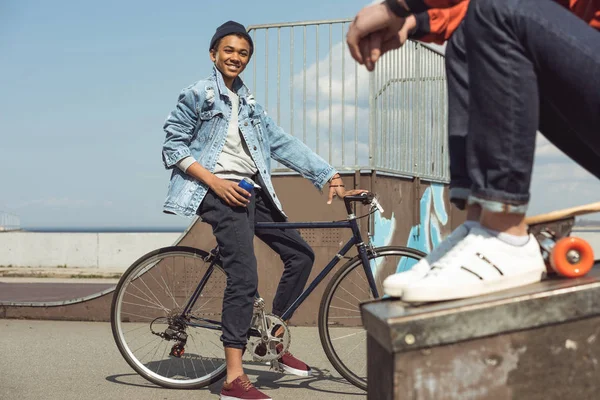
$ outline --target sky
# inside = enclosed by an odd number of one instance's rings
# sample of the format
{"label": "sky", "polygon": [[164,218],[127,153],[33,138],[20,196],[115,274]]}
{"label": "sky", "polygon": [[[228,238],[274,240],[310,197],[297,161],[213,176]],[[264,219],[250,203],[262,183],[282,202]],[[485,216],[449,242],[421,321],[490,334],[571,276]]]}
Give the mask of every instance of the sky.
{"label": "sky", "polygon": [[[176,2],[106,0],[101,2],[22,0],[0,0],[0,211],[19,216],[22,228],[186,227],[189,219],[161,213],[170,173],[163,168],[160,153],[164,134],[162,126],[181,89],[208,75],[212,67],[208,57],[208,45],[216,27],[227,20],[237,20],[245,25],[345,18],[351,18],[368,2],[357,0],[305,0],[301,3],[269,0],[243,1],[182,1]],[[545,140],[540,139],[538,145],[532,190],[531,214],[595,201],[600,197],[600,184],[590,175],[575,165]],[[328,104],[323,100],[321,107],[308,115],[307,130],[318,121],[323,132],[327,129]],[[347,106],[345,116],[351,119],[356,111],[363,122],[366,99],[361,97],[359,111]],[[339,34],[333,40],[337,53],[347,51]],[[269,113],[277,113],[273,95],[269,92]],[[266,92],[256,88],[256,98],[263,103]],[[349,72],[354,67],[346,54],[345,65]],[[288,103],[281,103],[279,107],[297,109]],[[361,66],[357,74],[369,76]],[[334,115],[339,115],[339,105],[334,105]],[[322,52],[318,56],[321,64],[326,54]],[[293,110],[295,124],[301,119]],[[302,137],[301,125],[294,133]],[[315,64],[315,56],[307,62]]]}

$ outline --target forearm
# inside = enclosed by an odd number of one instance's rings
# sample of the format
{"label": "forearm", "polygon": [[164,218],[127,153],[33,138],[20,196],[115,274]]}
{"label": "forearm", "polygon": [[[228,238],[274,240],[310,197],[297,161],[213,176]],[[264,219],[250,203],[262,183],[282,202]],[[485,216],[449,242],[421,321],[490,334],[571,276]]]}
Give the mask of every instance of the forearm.
{"label": "forearm", "polygon": [[279,137],[271,143],[271,154],[274,160],[278,161],[287,167],[299,173],[313,183],[317,189],[322,190],[323,186],[329,181],[336,172],[334,168],[302,142],[296,138],[289,136],[278,135]]}
{"label": "forearm", "polygon": [[181,170],[190,176],[203,183],[209,187],[212,187],[214,182],[218,178],[208,170],[201,165],[194,159],[192,157],[188,157],[180,161],[177,165]]}

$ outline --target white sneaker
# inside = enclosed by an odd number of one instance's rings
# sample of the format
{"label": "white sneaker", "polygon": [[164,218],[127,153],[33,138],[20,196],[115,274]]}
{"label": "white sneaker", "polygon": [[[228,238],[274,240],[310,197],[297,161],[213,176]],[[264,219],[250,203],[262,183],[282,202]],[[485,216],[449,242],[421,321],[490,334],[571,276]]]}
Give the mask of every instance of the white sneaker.
{"label": "white sneaker", "polygon": [[530,234],[527,244],[520,246],[511,245],[500,240],[481,227],[474,227],[463,240],[437,262],[433,264],[429,273],[422,279],[406,287],[403,294],[403,300],[409,302],[421,302],[451,300],[476,296],[529,284],[540,281],[545,275],[546,269],[537,240]]}
{"label": "white sneaker", "polygon": [[386,295],[394,297],[401,297],[405,287],[423,278],[430,270],[432,265],[442,257],[466,236],[469,232],[469,228],[466,225],[462,224],[452,232],[424,258],[420,260],[409,270],[394,274],[387,277],[383,282],[383,290]]}

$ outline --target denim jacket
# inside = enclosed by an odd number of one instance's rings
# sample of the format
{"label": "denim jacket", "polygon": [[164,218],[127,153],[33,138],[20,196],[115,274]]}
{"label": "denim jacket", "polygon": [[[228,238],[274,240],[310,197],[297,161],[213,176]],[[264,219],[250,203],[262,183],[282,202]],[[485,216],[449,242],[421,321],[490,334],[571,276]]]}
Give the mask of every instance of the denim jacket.
{"label": "denim jacket", "polygon": [[[226,141],[232,107],[226,87],[220,72],[213,66],[213,72],[209,77],[186,88],[180,93],[175,110],[170,113],[164,125],[166,136],[163,146],[162,155],[164,167],[173,170],[164,207],[164,212],[194,217],[208,189],[206,185],[176,168],[176,163],[186,157],[191,155],[206,169],[213,173],[220,154]],[[240,78],[235,79],[232,90],[239,95],[239,127],[247,146],[265,185],[262,189],[268,193],[281,213],[285,215],[273,187],[270,168],[271,158],[296,171],[309,180],[320,190],[335,173],[334,168],[299,140],[283,131],[256,102]]]}

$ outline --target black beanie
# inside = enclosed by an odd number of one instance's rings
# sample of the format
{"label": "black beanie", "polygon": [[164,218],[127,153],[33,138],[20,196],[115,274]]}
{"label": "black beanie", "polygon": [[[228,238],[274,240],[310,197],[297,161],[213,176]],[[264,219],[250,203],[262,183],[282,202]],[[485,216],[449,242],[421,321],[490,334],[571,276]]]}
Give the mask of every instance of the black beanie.
{"label": "black beanie", "polygon": [[240,34],[249,41],[250,47],[250,54],[254,53],[253,52],[253,42],[250,36],[244,26],[234,21],[227,21],[216,29],[216,31],[211,40],[209,50],[213,49],[215,42],[224,37],[231,34]]}

